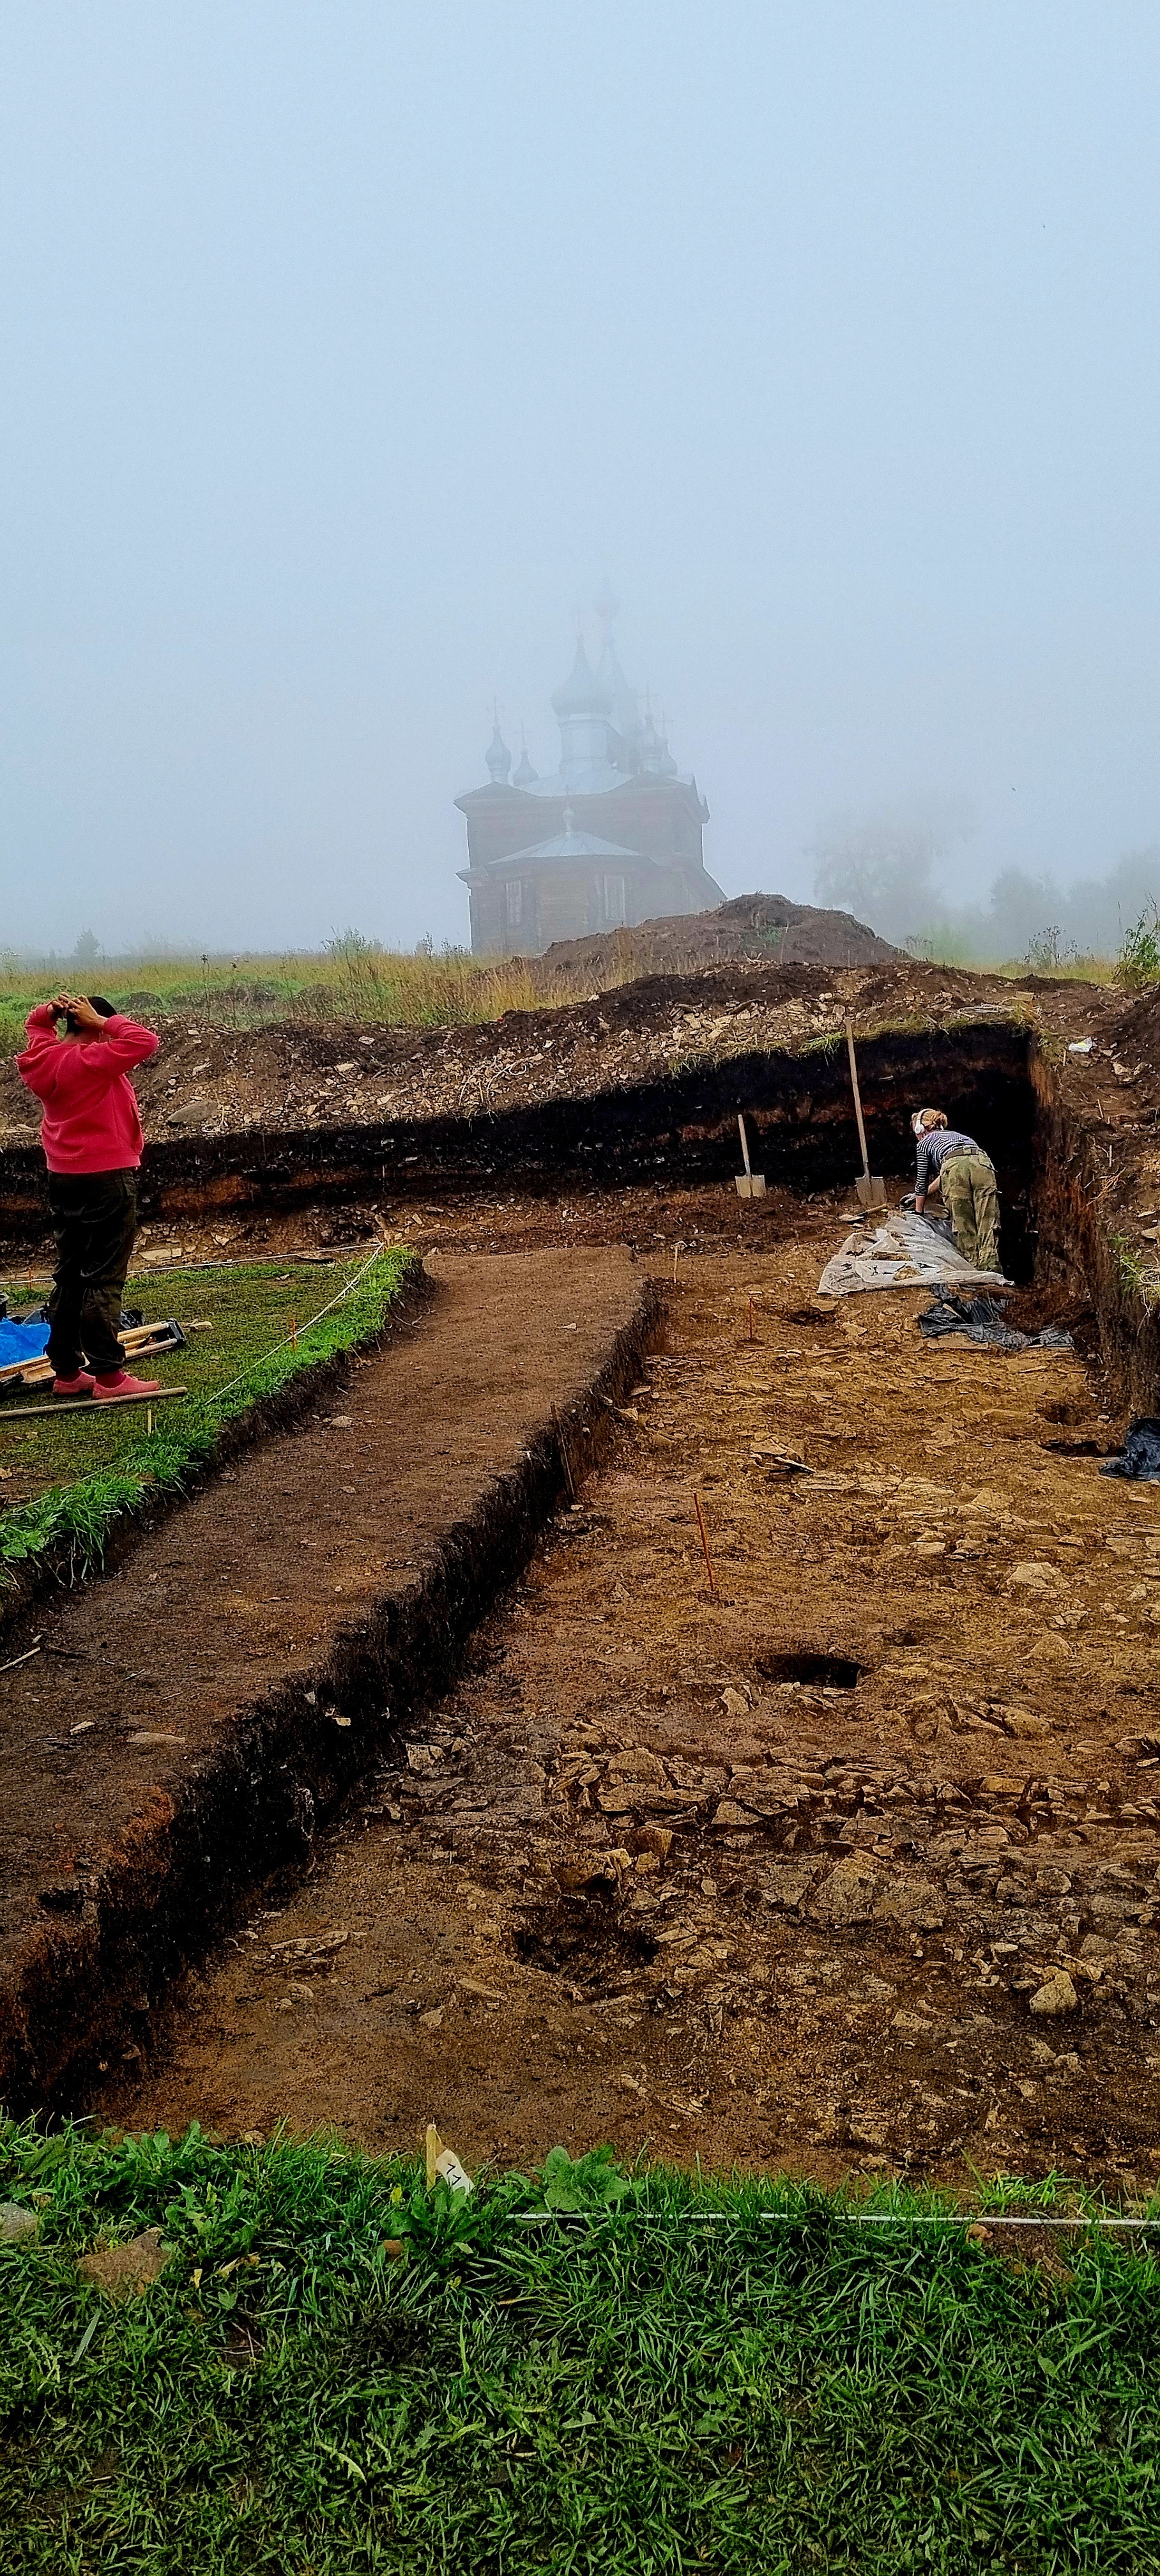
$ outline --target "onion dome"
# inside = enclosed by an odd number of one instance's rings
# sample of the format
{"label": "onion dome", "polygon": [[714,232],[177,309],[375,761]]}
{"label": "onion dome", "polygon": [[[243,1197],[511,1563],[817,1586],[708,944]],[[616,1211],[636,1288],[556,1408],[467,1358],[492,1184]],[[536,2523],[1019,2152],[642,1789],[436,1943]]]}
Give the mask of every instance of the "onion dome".
{"label": "onion dome", "polygon": [[561,720],[580,716],[607,717],[612,711],[612,693],[605,681],[591,670],[581,635],[577,641],[576,659],[571,674],[554,694],[552,700],[553,709]]}
{"label": "onion dome", "polygon": [[498,718],[496,713],[492,739],[486,754],[486,764],[493,784],[507,785],[511,767],[511,756],[502,738]]}

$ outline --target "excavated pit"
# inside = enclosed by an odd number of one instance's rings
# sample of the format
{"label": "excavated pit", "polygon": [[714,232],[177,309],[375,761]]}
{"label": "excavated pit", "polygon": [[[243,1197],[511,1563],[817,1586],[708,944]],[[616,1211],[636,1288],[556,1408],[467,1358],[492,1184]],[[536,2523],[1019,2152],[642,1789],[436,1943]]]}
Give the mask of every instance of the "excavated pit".
{"label": "excavated pit", "polygon": [[[925,1345],[915,1329],[921,1293],[869,1295],[820,1311],[813,1298],[857,1156],[844,1064],[831,1053],[747,1060],[636,1093],[491,1123],[431,1122],[419,1178],[379,1182],[379,1207],[424,1205],[425,1236],[486,1266],[491,1249],[628,1233],[662,1316],[606,1398],[602,1463],[564,1437],[537,1485],[529,1570],[476,1586],[449,1659],[407,1699],[405,1728],[364,1743],[337,1818],[226,1949],[151,1992],[131,2025],[103,2024],[107,2069],[85,2105],[132,2126],[194,2118],[233,2131],[330,2122],[373,2145],[409,2144],[430,2115],[470,2158],[541,2153],[557,2137],[839,2172],[854,2164],[944,2173],[1016,2160],[1147,2180],[1158,2128],[1149,2059],[1160,1996],[1151,1932],[1160,1824],[1149,1793],[1160,1581],[1148,1492],[1095,1479],[1126,1402],[1155,1403],[1156,1349],[1135,1324],[1100,1229],[1095,1141],[1067,1119],[1052,1068],[1024,1029],[990,1026],[861,1041],[873,1165],[899,1169],[899,1102],[930,1096],[988,1142],[1000,1134],[1005,1266],[1028,1284],[1020,1320],[1091,1310],[1076,1356]],[[264,1211],[299,1205],[321,1170],[328,1204],[359,1204],[372,1175],[341,1166],[341,1138],[291,1170],[279,1136],[269,1199],[256,1157],[243,1179]],[[772,1191],[758,1209],[732,1198],[735,1108],[745,1109]],[[762,1472],[754,1441],[791,1431],[811,1470],[789,1490]],[[1031,2000],[1059,1972],[1075,1998],[1057,2023]],[[717,1576],[709,1595],[691,1509],[702,1496]],[[190,1186],[189,1145],[170,1151],[157,1187]],[[357,1674],[344,1704],[359,1726]]]}
{"label": "excavated pit", "polygon": [[[586,1097],[532,1100],[500,1111],[298,1131],[268,1131],[216,1138],[163,1137],[149,1142],[140,1178],[143,1216],[172,1222],[259,1210],[284,1214],[319,1205],[398,1204],[475,1190],[516,1190],[524,1195],[591,1189],[730,1187],[738,1164],[737,1113],[749,1121],[754,1163],[772,1187],[801,1192],[842,1187],[859,1165],[845,1048],[838,1037],[797,1053],[755,1050]],[[896,1171],[908,1142],[899,1102],[937,1099],[971,1130],[1006,1140],[997,1167],[1005,1201],[1010,1256],[1028,1274],[1026,1187],[1036,1106],[1030,1075],[1028,1030],[1014,1023],[990,1022],[866,1037],[859,1045],[859,1067],[873,1168]],[[44,1204],[40,1158],[34,1147],[9,1148],[6,1173],[6,1224],[13,1237],[39,1228]]]}

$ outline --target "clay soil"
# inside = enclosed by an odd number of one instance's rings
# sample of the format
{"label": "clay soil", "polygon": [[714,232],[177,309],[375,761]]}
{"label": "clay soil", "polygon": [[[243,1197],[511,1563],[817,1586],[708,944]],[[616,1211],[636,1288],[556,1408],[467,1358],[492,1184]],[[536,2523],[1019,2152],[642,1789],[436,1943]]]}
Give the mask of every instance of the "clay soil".
{"label": "clay soil", "polygon": [[[1065,2170],[1145,2189],[1160,2153],[1157,1938],[1160,1507],[1155,1490],[1099,1477],[1111,1431],[1100,1387],[1077,1355],[924,1342],[909,1292],[815,1304],[821,1263],[840,1237],[833,1210],[784,1207],[752,1242],[672,1261],[672,1232],[648,1263],[667,1289],[664,1324],[602,1468],[576,1480],[526,1575],[479,1628],[467,1670],[348,1804],[300,1883],[269,1889],[228,1947],[181,1983],[145,2060],[112,2072],[89,2108],[133,2128],[198,2121],[226,2133],[331,2125],[373,2147],[412,2147],[432,2117],[470,2163],[536,2159],[555,2141],[816,2172],[920,2170],[969,2185],[971,2169]],[[350,1563],[382,1542],[352,1523]],[[785,1475],[769,1451],[798,1451],[809,1472]],[[703,1507],[714,1586],[701,1553],[693,1496]]]}

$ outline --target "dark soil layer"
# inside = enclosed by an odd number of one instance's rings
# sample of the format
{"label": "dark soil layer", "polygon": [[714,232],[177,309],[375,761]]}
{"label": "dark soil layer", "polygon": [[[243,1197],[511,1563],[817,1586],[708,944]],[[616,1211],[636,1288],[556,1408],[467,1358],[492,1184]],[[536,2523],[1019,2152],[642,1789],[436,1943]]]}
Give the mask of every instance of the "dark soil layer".
{"label": "dark soil layer", "polygon": [[[925,1343],[911,1292],[863,1296],[819,1310],[815,1283],[838,1228],[802,1210],[766,1250],[688,1264],[668,1298],[668,1335],[621,1412],[615,1455],[580,1485],[509,1602],[484,1624],[463,1679],[409,1729],[407,1753],[351,1804],[304,1886],[180,1994],[166,2050],[144,2076],[111,2080],[93,2107],[133,2128],[201,2121],[231,2133],[332,2123],[375,2147],[411,2145],[431,2117],[467,2159],[534,2160],[555,2140],[702,2157],[709,2166],[788,2164],[833,2179],[846,2170],[1064,2170],[1150,2189],[1160,2148],[1157,1949],[1160,1555],[1158,1492],[1102,1480],[1091,1454],[1110,1432],[1100,1386],[1071,1354]],[[701,1496],[715,1574],[710,1592],[692,1501]],[[798,1451],[810,1472],[780,1476],[768,1449]]]}
{"label": "dark soil layer", "polygon": [[[214,1186],[220,1206],[251,1197],[262,1175],[279,1184],[279,1149],[266,1139],[316,1137],[317,1175],[334,1190],[422,1187],[429,1172],[487,1167],[490,1134],[510,1161],[503,1137],[530,1133],[556,1152],[572,1133],[589,1146],[610,1129],[630,1141],[641,1125],[633,1102],[692,1072],[712,1100],[715,1075],[727,1115],[748,1104],[748,1060],[774,1053],[809,1061],[814,1042],[840,1042],[844,1014],[851,1011],[860,1038],[879,1028],[941,1030],[963,1016],[1068,1040],[1107,1030],[1112,1048],[1123,1004],[1105,988],[1028,978],[1025,984],[903,960],[845,971],[748,963],[648,978],[566,1006],[509,1014],[485,1025],[434,1028],[283,1025],[229,1032],[192,1025],[166,1028],[160,1053],[136,1078],[148,1140],[144,1177],[148,1205],[175,1215],[191,1204],[188,1183]],[[10,1217],[33,1215],[39,1203],[36,1108],[9,1063],[0,1065],[0,1134],[6,1146]],[[874,1113],[904,1137],[907,1101],[887,1098]],[[310,1159],[296,1141],[292,1161]]]}
{"label": "dark soil layer", "polygon": [[0,2096],[12,2105],[61,2097],[89,2054],[135,2044],[173,1966],[266,1870],[309,1857],[317,1823],[395,1733],[411,1704],[447,1684],[467,1632],[500,1583],[518,1570],[562,1482],[561,1437],[579,1458],[599,1443],[627,1371],[636,1367],[648,1327],[650,1291],[622,1254],[438,1265],[431,1301],[399,1326],[381,1356],[355,1362],[337,1413],[313,1415],[279,1442],[247,1456],[139,1544],[124,1568],[41,1616],[41,1651],[1,1677],[4,1792],[0,1869]]}
{"label": "dark soil layer", "polygon": [[[142,1206],[148,1217],[179,1223],[193,1214],[359,1200],[379,1208],[421,1193],[506,1181],[522,1190],[559,1184],[623,1186],[654,1178],[728,1185],[740,1164],[737,1113],[748,1118],[754,1165],[771,1181],[802,1189],[831,1186],[859,1168],[860,1157],[845,1048],[840,1040],[797,1051],[768,1047],[757,1029],[754,1043],[721,1057],[696,1053],[658,1066],[656,1078],[561,1094],[545,1083],[520,1103],[391,1121],[297,1129],[276,1118],[259,1132],[171,1139],[150,1145],[142,1172]],[[932,1027],[868,1036],[860,1044],[859,1069],[873,1167],[897,1171],[910,1157],[906,1108],[934,1098],[958,1124],[1004,1139],[998,1158],[1001,1184],[1009,1194],[1017,1167],[1029,1161],[1032,1102],[1027,1072],[1028,1031],[1008,1021]],[[8,1208],[32,1221],[43,1192],[34,1154],[12,1158]]]}
{"label": "dark soil layer", "polygon": [[758,893],[733,898],[711,912],[650,920],[636,927],[552,944],[543,955],[529,962],[534,983],[551,999],[562,985],[567,992],[580,976],[602,989],[635,978],[658,975],[687,975],[704,968],[737,961],[816,966],[832,970],[895,962],[902,953],[847,912],[796,903],[783,896]]}

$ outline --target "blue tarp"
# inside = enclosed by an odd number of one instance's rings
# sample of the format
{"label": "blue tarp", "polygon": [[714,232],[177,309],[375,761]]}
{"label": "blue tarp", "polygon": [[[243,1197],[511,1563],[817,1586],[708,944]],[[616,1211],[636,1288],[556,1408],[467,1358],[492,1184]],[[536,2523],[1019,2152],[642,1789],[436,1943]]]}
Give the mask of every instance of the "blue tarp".
{"label": "blue tarp", "polygon": [[13,1319],[0,1319],[0,1368],[39,1357],[44,1353],[49,1337],[49,1326],[44,1320],[22,1323]]}

